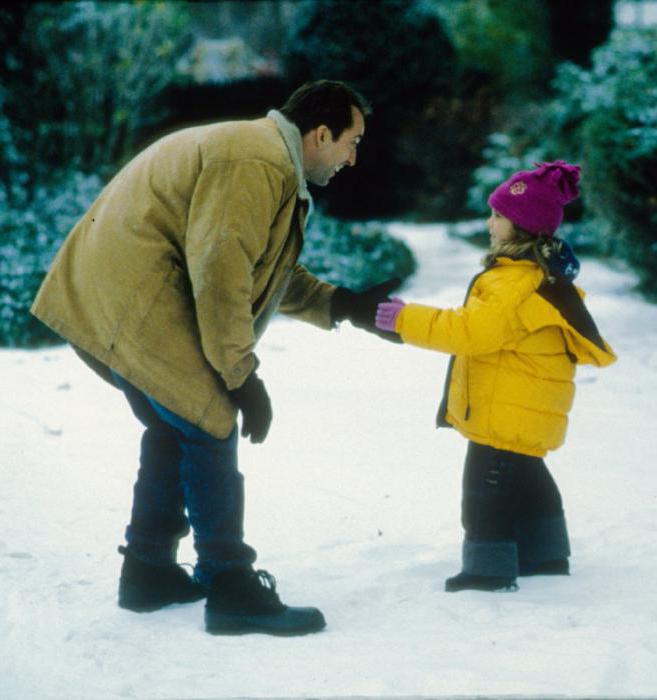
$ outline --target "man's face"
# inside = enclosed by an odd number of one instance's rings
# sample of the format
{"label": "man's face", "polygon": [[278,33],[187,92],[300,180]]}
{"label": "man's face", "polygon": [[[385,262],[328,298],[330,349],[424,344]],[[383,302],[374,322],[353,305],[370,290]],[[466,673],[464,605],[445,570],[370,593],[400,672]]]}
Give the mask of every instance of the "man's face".
{"label": "man's face", "polygon": [[305,162],[305,178],[314,185],[324,186],[328,184],[331,178],[345,166],[352,166],[356,164],[357,147],[365,131],[364,117],[358,109],[352,106],[352,126],[343,131],[335,141],[327,126],[321,126],[313,132],[315,141],[315,148],[312,157]]}

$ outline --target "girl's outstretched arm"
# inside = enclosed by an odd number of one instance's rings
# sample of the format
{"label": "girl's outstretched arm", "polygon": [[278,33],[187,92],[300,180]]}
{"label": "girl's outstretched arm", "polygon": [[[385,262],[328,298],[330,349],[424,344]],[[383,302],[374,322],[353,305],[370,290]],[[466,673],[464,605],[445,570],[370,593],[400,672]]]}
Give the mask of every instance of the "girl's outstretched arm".
{"label": "girl's outstretched arm", "polygon": [[483,301],[475,300],[466,307],[443,309],[410,303],[394,308],[382,308],[382,323],[385,316],[394,316],[394,321],[387,321],[406,343],[451,354],[462,355],[475,355],[495,352],[514,339],[512,315],[501,299]]}

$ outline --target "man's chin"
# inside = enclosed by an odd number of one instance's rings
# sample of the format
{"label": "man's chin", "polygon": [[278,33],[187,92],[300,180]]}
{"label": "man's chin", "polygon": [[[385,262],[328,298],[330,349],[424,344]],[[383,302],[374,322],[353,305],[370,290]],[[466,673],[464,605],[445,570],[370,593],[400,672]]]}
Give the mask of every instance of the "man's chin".
{"label": "man's chin", "polygon": [[336,173],[335,168],[329,171],[325,170],[324,171],[318,170],[309,173],[305,173],[305,177],[308,182],[313,185],[321,187],[324,187],[328,185],[333,177]]}

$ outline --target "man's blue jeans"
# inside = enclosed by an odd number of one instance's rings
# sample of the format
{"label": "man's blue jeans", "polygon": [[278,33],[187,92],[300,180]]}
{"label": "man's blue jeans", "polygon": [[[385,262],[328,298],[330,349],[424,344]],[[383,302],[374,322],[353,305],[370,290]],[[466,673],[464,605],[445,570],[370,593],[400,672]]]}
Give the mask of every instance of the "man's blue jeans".
{"label": "man's blue jeans", "polygon": [[178,416],[133,386],[114,372],[115,383],[124,393],[134,413],[146,428],[141,441],[140,467],[135,485],[131,519],[126,531],[126,540],[131,551],[138,558],[153,564],[163,565],[175,562],[179,539],[187,534],[191,525],[198,560],[195,569],[195,577],[202,585],[209,586],[215,574],[237,567],[251,565],[255,560],[257,553],[243,541],[244,480],[237,467],[237,428],[224,440],[216,438]]}

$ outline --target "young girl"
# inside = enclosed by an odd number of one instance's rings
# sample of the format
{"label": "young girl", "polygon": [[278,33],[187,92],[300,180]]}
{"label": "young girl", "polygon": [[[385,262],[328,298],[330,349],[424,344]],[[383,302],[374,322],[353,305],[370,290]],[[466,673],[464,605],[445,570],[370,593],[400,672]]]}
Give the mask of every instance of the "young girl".
{"label": "young girl", "polygon": [[563,443],[574,392],[575,364],[609,365],[616,359],[609,345],[602,339],[582,300],[583,294],[572,283],[580,267],[569,246],[553,235],[563,219],[563,206],[578,195],[580,167],[559,161],[515,174],[495,190],[488,200],[493,212],[487,222],[492,242],[482,270],[470,283],[463,306],[450,310],[405,303],[397,297],[378,306],[375,323],[380,330],[396,331],[406,343],[451,354],[443,399],[437,418],[438,426],[453,426],[469,440],[463,478],[462,523],[465,531],[461,573],[446,580],[446,590],[516,590],[517,575],[568,574],[570,549],[560,493],[542,458]]}

